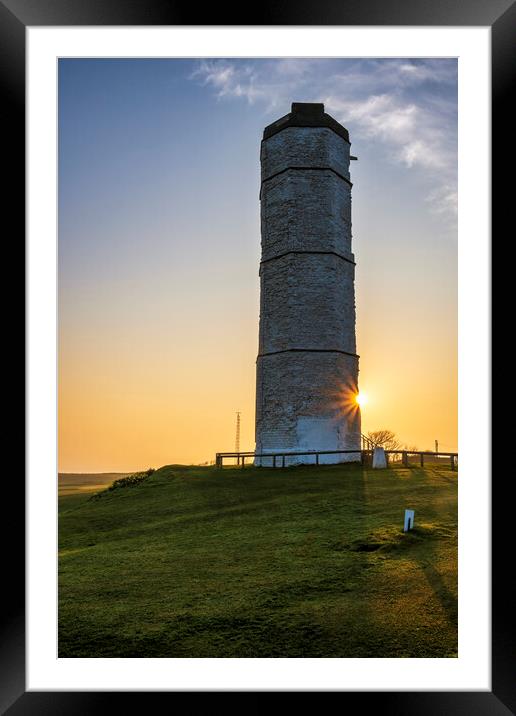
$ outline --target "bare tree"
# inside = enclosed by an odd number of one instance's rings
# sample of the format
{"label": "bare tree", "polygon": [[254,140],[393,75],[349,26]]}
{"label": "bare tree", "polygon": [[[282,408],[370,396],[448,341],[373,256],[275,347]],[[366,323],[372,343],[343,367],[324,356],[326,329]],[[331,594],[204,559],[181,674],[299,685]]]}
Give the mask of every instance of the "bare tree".
{"label": "bare tree", "polygon": [[373,431],[367,433],[367,438],[377,446],[382,447],[387,450],[401,450],[401,444],[394,432],[387,429],[383,429],[381,430]]}

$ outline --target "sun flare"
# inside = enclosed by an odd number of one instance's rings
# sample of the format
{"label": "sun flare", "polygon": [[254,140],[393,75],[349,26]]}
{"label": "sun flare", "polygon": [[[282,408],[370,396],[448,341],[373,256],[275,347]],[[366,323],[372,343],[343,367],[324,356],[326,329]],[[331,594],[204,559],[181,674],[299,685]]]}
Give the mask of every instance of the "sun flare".
{"label": "sun flare", "polygon": [[362,393],[358,393],[355,397],[356,402],[359,406],[363,406],[367,404],[368,400],[368,398],[366,394]]}

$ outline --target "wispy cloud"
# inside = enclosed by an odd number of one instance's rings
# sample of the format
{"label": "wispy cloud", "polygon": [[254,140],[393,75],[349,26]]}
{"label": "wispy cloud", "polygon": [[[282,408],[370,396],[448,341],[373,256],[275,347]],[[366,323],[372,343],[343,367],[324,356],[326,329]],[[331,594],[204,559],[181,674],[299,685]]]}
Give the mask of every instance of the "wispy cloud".
{"label": "wispy cloud", "polygon": [[456,169],[456,103],[457,69],[455,60],[411,60],[407,59],[355,60],[299,59],[280,58],[273,60],[201,60],[190,78],[212,89],[219,99],[242,99],[253,105],[262,104],[264,115],[288,110],[290,101],[324,101],[326,110],[349,129],[354,140],[369,139],[379,144],[388,160],[410,169],[425,172],[432,186],[427,199],[433,210],[450,218],[455,217],[457,208]]}
{"label": "wispy cloud", "polygon": [[207,61],[203,60],[197,69],[192,72],[191,79],[198,79],[204,84],[213,88],[219,98],[230,97],[245,98],[251,105],[259,99],[266,99],[271,88],[260,86],[259,74],[251,65],[238,66],[225,61]]}
{"label": "wispy cloud", "polygon": [[450,149],[446,140],[446,132],[438,124],[432,113],[412,101],[408,102],[392,94],[372,95],[365,100],[345,101],[331,95],[325,98],[325,104],[329,111],[340,121],[355,126],[358,136],[364,136],[383,141],[390,147],[393,158],[408,167],[419,166],[430,169],[442,170],[446,169],[450,156]]}

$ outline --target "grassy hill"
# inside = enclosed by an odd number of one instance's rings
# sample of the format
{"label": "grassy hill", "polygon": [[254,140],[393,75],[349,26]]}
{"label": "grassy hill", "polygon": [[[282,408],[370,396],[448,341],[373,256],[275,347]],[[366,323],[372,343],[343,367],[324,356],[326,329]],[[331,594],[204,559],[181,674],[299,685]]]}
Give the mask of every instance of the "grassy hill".
{"label": "grassy hill", "polygon": [[[59,523],[59,657],[457,657],[457,473],[443,466],[373,470],[350,464],[320,467],[219,469],[211,467],[166,466],[134,485],[106,491],[91,499],[91,495],[61,496]],[[402,533],[404,508],[415,509],[415,531]]]}

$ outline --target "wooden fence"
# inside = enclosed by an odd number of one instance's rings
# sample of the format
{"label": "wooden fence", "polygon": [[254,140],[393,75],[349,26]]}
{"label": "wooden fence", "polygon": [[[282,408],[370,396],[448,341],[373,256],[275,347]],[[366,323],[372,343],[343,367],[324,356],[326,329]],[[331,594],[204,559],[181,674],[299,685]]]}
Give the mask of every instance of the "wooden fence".
{"label": "wooden fence", "polygon": [[[271,468],[283,468],[288,466],[288,458],[312,456],[314,465],[320,465],[320,455],[339,455],[350,454],[357,455],[357,462],[360,461],[364,465],[370,465],[372,461],[373,449],[361,449],[359,450],[319,451],[261,453],[249,452],[224,452],[216,453],[215,465],[218,469],[224,467],[224,460],[236,460],[236,465],[242,468],[246,467],[246,460],[265,459],[271,462]],[[432,457],[433,461],[443,459],[448,460],[451,470],[457,470],[458,462],[458,453],[402,450],[385,450],[388,465],[394,462],[400,462],[403,467],[410,467],[410,456],[417,456],[416,460],[420,467],[424,467],[426,457],[428,463]]]}

